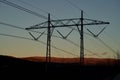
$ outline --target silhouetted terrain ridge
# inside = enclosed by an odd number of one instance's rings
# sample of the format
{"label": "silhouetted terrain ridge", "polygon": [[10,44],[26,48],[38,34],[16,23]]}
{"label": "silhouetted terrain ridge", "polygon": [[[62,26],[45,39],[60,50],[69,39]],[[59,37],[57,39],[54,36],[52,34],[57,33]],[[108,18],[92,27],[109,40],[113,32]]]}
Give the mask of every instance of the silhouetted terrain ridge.
{"label": "silhouetted terrain ridge", "polygon": [[[23,73],[20,75],[24,74],[29,75],[29,74],[31,75],[35,75],[42,74],[46,72],[46,73],[53,72],[50,74],[59,73],[63,73],[59,76],[61,76],[61,79],[64,73],[67,74],[65,73],[69,74],[73,74],[74,76],[74,73],[77,74],[75,73],[79,74],[78,79],[80,79],[85,80],[89,78],[91,80],[113,80],[111,79],[115,77],[115,75],[120,74],[120,66],[118,62],[120,61],[118,61],[116,62],[112,64],[113,63],[108,62],[109,64],[105,65],[107,64],[99,64],[101,65],[95,64],[97,65],[93,64],[92,65],[88,64],[90,65],[85,64],[87,65],[83,65],[81,66],[78,62],[74,63],[73,62],[69,63],[71,62],[66,62],[64,61],[63,63],[58,61],[56,62],[54,61],[50,63],[46,64],[46,62],[42,59],[35,59],[31,60],[31,58],[18,58],[9,56],[5,56],[1,55],[0,58],[0,73],[2,73],[2,75],[18,74]],[[55,58],[54,60],[56,60]],[[36,60],[40,60],[38,61]],[[71,77],[70,75],[69,77]]]}

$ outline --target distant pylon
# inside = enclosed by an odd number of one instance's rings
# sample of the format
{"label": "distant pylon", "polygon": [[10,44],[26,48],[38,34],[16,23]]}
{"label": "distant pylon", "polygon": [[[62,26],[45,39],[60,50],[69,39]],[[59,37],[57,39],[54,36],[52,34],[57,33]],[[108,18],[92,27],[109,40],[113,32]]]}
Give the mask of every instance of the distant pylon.
{"label": "distant pylon", "polygon": [[81,38],[80,45],[80,64],[83,65],[84,65],[84,40],[83,29],[84,31],[83,26],[83,11],[81,11],[81,27],[80,40]]}
{"label": "distant pylon", "polygon": [[[99,21],[100,20],[95,20],[84,18],[83,17],[83,11],[81,11],[81,18],[75,18],[69,19],[65,19],[51,20],[50,18],[50,14],[48,14],[48,21],[46,21],[42,23],[31,26],[29,28],[25,28],[28,30],[31,29],[42,29],[46,28],[47,30],[47,41],[46,56],[46,63],[49,63],[50,62],[51,52],[51,38],[53,31],[51,34],[51,29],[57,28],[60,27],[69,27],[73,26],[77,27],[78,31],[80,35],[80,64],[83,65],[84,63],[84,33],[83,35],[84,31],[84,26],[87,25],[98,25],[105,24],[109,24],[109,22]],[[84,23],[84,21],[87,21],[87,23]],[[63,36],[59,31],[58,30],[59,34],[61,34]],[[81,29],[78,27],[81,26]],[[101,30],[100,34],[102,32]]]}

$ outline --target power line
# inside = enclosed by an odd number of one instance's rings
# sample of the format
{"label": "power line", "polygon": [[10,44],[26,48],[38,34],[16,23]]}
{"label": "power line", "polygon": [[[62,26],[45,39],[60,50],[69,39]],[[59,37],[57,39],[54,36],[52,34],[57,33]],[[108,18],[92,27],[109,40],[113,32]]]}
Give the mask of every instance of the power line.
{"label": "power line", "polygon": [[10,24],[3,22],[0,21],[0,24],[8,26],[14,28],[25,30],[26,29],[18,26],[17,26]]}
{"label": "power line", "polygon": [[[23,28],[13,25],[7,23],[1,22],[0,23],[1,24],[6,25],[11,27],[21,29],[25,30],[25,28]],[[114,52],[113,49],[112,49],[107,45],[108,48]],[[56,36],[52,35],[55,37],[62,38],[57,36]],[[69,43],[70,41],[73,45],[74,43],[69,40]],[[106,47],[105,43],[101,42],[105,45]],[[42,32],[38,32],[36,33],[40,33]],[[89,35],[91,34],[85,33]],[[88,50],[87,50],[87,51],[91,52]],[[32,31],[35,32],[37,31]],[[78,31],[77,29],[76,31]],[[74,28],[74,30],[75,30],[75,29]]]}
{"label": "power line", "polygon": [[97,38],[102,44],[103,44],[110,50],[114,53],[115,53],[117,52],[102,40],[103,39]]}
{"label": "power line", "polygon": [[[68,39],[64,39],[66,40],[77,47],[81,46]],[[85,48],[84,49],[88,52],[94,54],[96,54],[90,50],[89,50]]]}
{"label": "power line", "polygon": [[[49,14],[51,12],[48,12],[34,5],[21,0],[16,0],[20,2],[33,8],[33,7],[40,11],[45,12],[43,13]],[[52,14],[51,15],[56,18],[58,18]]]}
{"label": "power line", "polygon": [[8,34],[0,33],[0,35],[10,37],[16,38],[29,40],[33,40],[34,42],[34,39],[32,39],[24,37],[13,35]]}
{"label": "power line", "polygon": [[93,37],[99,41],[110,50],[114,53],[116,53],[116,51],[107,44],[101,39],[98,37],[101,33],[102,32],[103,32],[106,27],[103,28],[97,35],[95,34],[91,31],[85,27],[92,35],[92,37]]}
{"label": "power line", "polygon": [[[81,11],[84,11],[83,10],[73,3],[74,3],[68,0],[64,0],[67,1],[70,4],[77,9]],[[111,51],[115,52],[110,46],[107,45],[106,43],[104,42],[99,38],[99,41],[104,44],[106,47],[108,47]],[[71,41],[66,39],[64,39],[77,46],[80,46]],[[87,49],[85,49],[87,51],[91,53],[94,53]],[[84,32],[86,34],[91,36],[93,36],[88,33]],[[74,30],[78,31],[77,29],[74,29]],[[45,11],[44,12],[49,13]],[[30,4],[27,4],[30,5]],[[85,12],[84,13],[86,14]],[[32,6],[32,5],[31,5]],[[35,7],[35,6],[34,6]],[[39,9],[39,8],[38,8]],[[43,11],[43,10],[42,11]],[[70,27],[69,27],[70,28]],[[106,27],[105,27],[106,28]],[[73,28],[72,28],[73,29]]]}
{"label": "power line", "polygon": [[[35,41],[34,39],[24,37],[13,35],[8,34],[0,33],[0,35],[4,36],[17,38],[22,39],[30,40]],[[56,47],[57,46],[51,45],[53,48],[66,53],[72,55],[77,56],[79,55],[76,55],[70,52]],[[45,45],[46,45],[46,43],[42,41],[38,40],[35,42],[39,42]]]}
{"label": "power line", "polygon": [[29,9],[28,9],[16,4],[6,0],[0,0],[0,2],[1,2],[8,5],[18,9],[26,12],[36,16],[44,19],[47,19],[47,17],[40,14]]}
{"label": "power line", "polygon": [[[37,33],[42,33],[37,31],[32,30],[28,30],[24,28],[11,24],[0,21],[0,24],[5,25],[10,27],[19,29],[27,31],[29,31]],[[86,34],[93,37],[92,35],[86,32],[83,32]],[[52,35],[54,37],[61,38],[63,38],[55,35]],[[70,28],[78,32],[78,30],[73,28],[69,27]],[[48,35],[46,34],[44,33],[44,35]]]}
{"label": "power line", "polygon": [[75,4],[71,1],[69,0],[64,0],[67,2],[75,8],[80,11],[84,11],[82,12],[85,13],[88,17],[88,15],[84,10],[80,8]]}
{"label": "power line", "polygon": [[[0,21],[0,24],[8,26],[14,28],[23,30],[27,31],[26,29],[18,26],[7,23],[3,22]],[[77,47],[79,47],[79,45],[69,39],[65,38],[67,39],[64,39],[61,37],[54,35],[51,36],[54,37],[59,38],[65,40],[74,45]],[[110,46],[106,45],[106,43],[100,40],[99,40],[102,44],[109,48],[112,52],[115,52]],[[28,30],[29,31],[42,34],[42,32],[32,30]],[[92,37],[94,37],[94,36],[86,32],[83,32],[86,34]],[[95,53],[91,51],[85,48],[85,50],[91,53]],[[78,30],[77,29],[73,29],[73,27],[72,29],[78,32]],[[44,35],[47,35],[45,32]],[[70,27],[68,27],[70,28],[72,27]],[[86,28],[86,27],[85,26],[85,28]],[[22,37],[21,36],[21,38],[22,38]],[[34,40],[34,39],[33,38],[33,40]],[[56,47],[55,46],[55,48],[56,48]]]}
{"label": "power line", "polygon": [[[40,33],[41,35],[42,32],[31,30],[27,30],[24,28],[11,24],[0,21],[0,24],[5,25],[9,27],[19,29],[27,31],[30,31],[36,33]],[[46,34],[44,33],[44,35],[48,35]],[[57,37],[57,36],[56,35],[56,37]]]}
{"label": "power line", "polygon": [[[18,26],[15,26],[16,25],[9,24],[4,22],[0,22],[0,24],[2,24],[2,25],[6,25],[13,28],[17,28],[18,29],[26,30],[26,29]],[[68,39],[64,39],[65,40],[78,47],[79,45]],[[37,31],[30,30],[31,32],[35,32],[35,33],[42,33]],[[52,35],[54,37],[60,38],[63,39],[63,38],[55,35]],[[89,33],[84,32],[86,34],[93,37],[92,35],[89,34]],[[91,51],[87,49],[85,49],[87,51],[91,53]],[[113,51],[110,47],[108,47],[108,45],[107,46],[108,48]],[[78,30],[77,29],[74,29],[75,30],[78,32]],[[44,33],[44,35],[48,35]],[[105,45],[105,43],[102,42]],[[70,26],[69,28],[71,28]],[[72,28],[73,29],[73,28]],[[101,41],[100,41],[101,42]],[[93,53],[93,52],[92,53]]]}
{"label": "power line", "polygon": [[[10,27],[19,29],[26,30],[26,29],[18,26],[7,23],[3,22],[0,21],[0,24],[5,25]],[[69,39],[64,39],[61,37],[54,35],[51,36],[53,37],[60,38],[67,41],[72,44],[78,47],[80,46]],[[2,35],[15,37],[19,37],[17,36],[9,35],[5,34],[0,34]],[[41,33],[41,32],[30,30],[31,32],[40,33]],[[91,53],[93,53],[93,52],[87,49],[84,49],[87,51]],[[30,38],[20,37],[18,38],[28,39]],[[48,35],[46,34],[44,33],[44,35]],[[32,40],[34,40],[33,38]],[[62,51],[64,51],[63,49]],[[55,46],[55,48],[56,48],[56,47]]]}
{"label": "power line", "polygon": [[[0,35],[13,37],[24,39],[31,40],[35,40],[33,39],[27,38],[19,36],[12,35],[0,33]],[[10,24],[2,22],[0,22],[0,24],[9,26],[10,27],[20,29],[25,30],[25,28],[23,28]],[[63,52],[76,56],[78,56],[70,52],[66,51],[62,49],[60,49],[52,45],[52,47]],[[41,41],[37,41],[39,42],[46,45],[46,43]],[[60,37],[52,35],[55,37],[60,38]],[[30,30],[30,31],[35,32],[37,31]],[[40,33],[42,32],[38,32],[36,33]]]}
{"label": "power line", "polygon": [[[42,32],[31,30],[27,30],[24,28],[11,24],[0,21],[0,24],[5,25],[9,27],[19,29],[27,31],[32,31],[30,32],[38,33],[42,34]],[[55,35],[52,35],[52,37],[61,38],[61,39],[63,38]],[[44,35],[47,35],[45,32]]]}
{"label": "power line", "polygon": [[[21,27],[10,24],[4,22],[0,22],[0,24],[5,25],[10,27],[19,29],[26,30],[26,29]],[[0,33],[0,35],[12,37],[24,39],[30,40],[34,40],[34,41],[36,40],[32,39],[24,37],[12,35]],[[72,55],[76,56],[78,56],[73,54],[73,53],[66,51],[62,49],[60,49],[52,45],[52,47],[56,49],[64,52]],[[30,30],[30,31],[38,33],[42,33],[41,32]],[[46,45],[46,43],[41,41],[39,41],[37,40],[39,42]],[[60,38],[62,38],[54,35],[52,35],[52,36],[55,37]],[[46,35],[48,34],[43,33]]]}
{"label": "power line", "polygon": [[45,13],[47,14],[50,13],[40,8],[36,7],[36,6],[26,2],[21,0],[16,0],[22,3],[31,7],[33,7],[39,10],[40,11],[44,12]]}
{"label": "power line", "polygon": [[67,0],[64,1],[66,1],[74,7],[81,11],[84,11],[81,9],[73,3],[71,1]]}

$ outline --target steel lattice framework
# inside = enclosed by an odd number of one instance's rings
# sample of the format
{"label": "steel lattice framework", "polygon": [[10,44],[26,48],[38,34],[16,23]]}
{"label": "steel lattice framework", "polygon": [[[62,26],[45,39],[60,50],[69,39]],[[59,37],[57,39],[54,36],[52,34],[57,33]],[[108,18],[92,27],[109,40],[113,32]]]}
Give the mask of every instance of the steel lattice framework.
{"label": "steel lattice framework", "polygon": [[31,27],[26,28],[26,30],[35,29],[42,29],[46,28],[48,30],[47,33],[47,41],[46,56],[46,62],[50,62],[51,52],[51,39],[52,33],[54,28],[61,27],[73,27],[71,26],[77,27],[78,31],[80,35],[80,64],[83,65],[84,63],[84,37],[83,33],[84,27],[82,26],[93,25],[98,25],[107,24],[111,24],[109,22],[99,21],[100,20],[95,20],[84,18],[83,17],[83,11],[81,11],[81,18],[75,18],[69,19],[65,19],[51,20],[50,18],[50,14],[48,14],[48,21],[43,22],[35,25],[29,26]]}

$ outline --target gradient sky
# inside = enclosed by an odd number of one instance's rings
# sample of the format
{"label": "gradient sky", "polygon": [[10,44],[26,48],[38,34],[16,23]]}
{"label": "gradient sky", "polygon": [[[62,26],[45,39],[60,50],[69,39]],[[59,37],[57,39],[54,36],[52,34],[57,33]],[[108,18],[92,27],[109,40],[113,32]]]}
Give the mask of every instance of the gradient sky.
{"label": "gradient sky", "polygon": [[[7,0],[9,1],[31,10],[47,17],[48,13],[52,14],[51,15],[51,19],[63,19],[76,18],[80,18],[80,10],[81,8],[84,12],[84,17],[89,19],[105,21],[110,22],[110,24],[106,25],[97,25],[85,26],[84,31],[88,33],[89,33],[86,29],[86,28],[90,29],[93,33],[97,34],[103,27],[107,27],[106,28],[99,36],[100,39],[106,43],[104,44],[97,39],[91,36],[84,34],[85,43],[85,57],[94,57],[107,58],[105,57],[112,58],[116,58],[116,52],[120,51],[120,23],[120,0],[70,0]],[[39,42],[28,40],[10,37],[0,35],[0,55],[8,55],[20,57],[33,56],[45,56],[46,50],[46,45]],[[6,23],[15,25],[24,28],[46,21],[45,19],[36,16],[20,10],[0,2],[0,22],[4,22]],[[79,57],[79,47],[69,43],[68,41],[52,37],[52,45],[56,47],[52,47],[52,56],[63,57]],[[27,31],[22,30],[13,28],[0,24],[0,33],[25,37],[33,39],[32,38],[28,33]],[[79,34],[80,33],[73,31],[69,37],[67,38],[69,39],[75,43],[79,45]],[[66,28],[57,28],[63,35],[68,35],[66,34],[70,32],[70,29]],[[45,42],[46,44],[46,35],[44,35],[38,40]],[[66,53],[65,52],[60,50],[61,49],[72,53],[73,55]],[[56,31],[52,34],[59,36],[60,36]],[[36,36],[40,34],[32,33]],[[45,30],[40,30],[38,31],[42,32]],[[112,51],[114,50],[115,52]]]}

